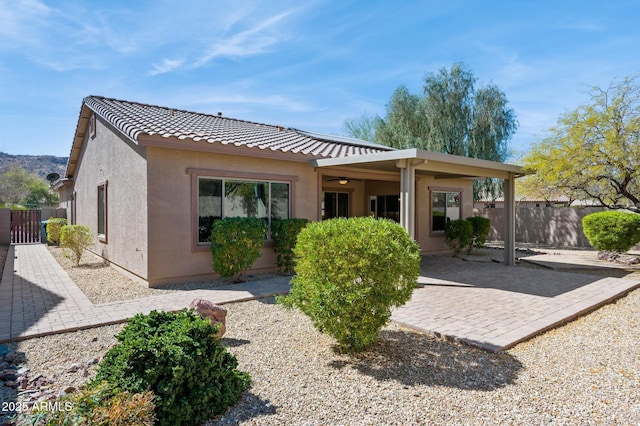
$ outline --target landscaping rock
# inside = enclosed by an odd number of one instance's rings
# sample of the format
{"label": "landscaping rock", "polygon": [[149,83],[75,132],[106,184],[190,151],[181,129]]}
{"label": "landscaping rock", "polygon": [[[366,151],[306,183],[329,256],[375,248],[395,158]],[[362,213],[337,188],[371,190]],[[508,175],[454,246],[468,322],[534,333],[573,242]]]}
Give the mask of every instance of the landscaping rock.
{"label": "landscaping rock", "polygon": [[0,360],[2,360],[6,354],[10,352],[11,351],[8,346],[4,344],[0,344]]}
{"label": "landscaping rock", "polygon": [[600,251],[597,255],[597,259],[606,261],[618,263],[626,265],[635,265],[640,264],[640,256],[622,254],[614,252],[608,251]]}
{"label": "landscaping rock", "polygon": [[73,373],[79,371],[81,368],[82,370],[82,365],[78,363],[73,363],[64,371],[68,373]]}
{"label": "landscaping rock", "polygon": [[227,309],[212,302],[205,299],[198,298],[191,302],[190,307],[194,309],[195,311],[204,318],[208,318],[213,325],[220,324],[219,330],[215,337],[220,338],[223,336],[226,330],[225,321],[227,314]]}
{"label": "landscaping rock", "polygon": [[6,382],[14,381],[18,378],[17,373],[15,369],[5,369],[7,370],[3,370],[0,374],[0,380]]}

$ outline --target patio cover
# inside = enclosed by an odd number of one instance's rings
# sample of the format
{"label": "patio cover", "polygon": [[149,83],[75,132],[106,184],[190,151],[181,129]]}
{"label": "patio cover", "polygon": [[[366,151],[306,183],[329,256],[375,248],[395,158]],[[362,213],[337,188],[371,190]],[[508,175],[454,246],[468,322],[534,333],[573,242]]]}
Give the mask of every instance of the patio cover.
{"label": "patio cover", "polygon": [[407,231],[411,237],[415,239],[415,174],[431,175],[437,179],[466,178],[474,179],[489,178],[498,178],[504,180],[505,200],[505,265],[515,265],[515,179],[526,174],[522,167],[491,161],[453,155],[437,153],[414,148],[409,149],[333,158],[316,159],[312,161],[312,165],[319,168],[328,167],[340,167],[361,168],[367,170],[399,171],[401,180],[400,208],[401,224]]}

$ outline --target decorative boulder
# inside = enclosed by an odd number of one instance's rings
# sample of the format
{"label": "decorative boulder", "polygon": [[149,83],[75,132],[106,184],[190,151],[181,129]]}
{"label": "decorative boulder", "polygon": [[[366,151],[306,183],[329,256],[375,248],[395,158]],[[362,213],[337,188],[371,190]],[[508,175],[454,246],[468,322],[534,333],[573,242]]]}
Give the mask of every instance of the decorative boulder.
{"label": "decorative boulder", "polygon": [[221,306],[215,304],[205,299],[198,298],[192,301],[189,307],[194,309],[196,313],[200,315],[204,318],[208,318],[213,325],[220,324],[218,333],[213,337],[221,338],[224,334],[226,330],[225,321],[227,313],[227,309]]}

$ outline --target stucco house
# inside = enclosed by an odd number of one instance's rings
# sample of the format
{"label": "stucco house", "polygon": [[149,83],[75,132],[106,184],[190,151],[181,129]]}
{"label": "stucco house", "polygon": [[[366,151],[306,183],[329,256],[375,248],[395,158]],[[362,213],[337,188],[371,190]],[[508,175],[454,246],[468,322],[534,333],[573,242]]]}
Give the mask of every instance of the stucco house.
{"label": "stucco house", "polygon": [[[264,218],[268,223],[280,218],[303,217],[315,221],[333,217],[373,215],[398,220],[419,244],[423,253],[441,252],[447,249],[443,236],[444,220],[468,217],[473,214],[472,181],[477,178],[492,177],[505,179],[506,203],[512,216],[505,221],[506,265],[514,263],[514,179],[524,174],[518,166],[412,149],[399,150],[359,140],[228,118],[219,113],[212,115],[89,95],[83,100],[65,175],[59,185],[62,207],[66,208],[69,222],[87,225],[96,237],[91,250],[119,268],[151,286],[175,282],[207,279],[215,276],[208,241],[211,223],[221,217],[250,216]],[[274,270],[276,257],[267,239],[262,255],[253,266],[253,272]]]}

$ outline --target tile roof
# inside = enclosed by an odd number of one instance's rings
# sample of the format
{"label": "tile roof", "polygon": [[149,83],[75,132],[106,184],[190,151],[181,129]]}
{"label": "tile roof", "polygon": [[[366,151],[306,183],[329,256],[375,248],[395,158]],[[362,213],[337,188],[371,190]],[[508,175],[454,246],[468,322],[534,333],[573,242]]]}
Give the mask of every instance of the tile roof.
{"label": "tile roof", "polygon": [[193,112],[165,107],[144,104],[95,96],[89,96],[84,99],[84,104],[123,133],[136,142],[141,135],[158,135],[164,138],[174,137],[180,140],[190,140],[203,143],[242,146],[264,150],[298,153],[308,156],[313,159],[322,158],[333,158],[389,151],[394,149],[364,141],[338,136],[306,132],[295,129],[240,120],[214,115]]}

